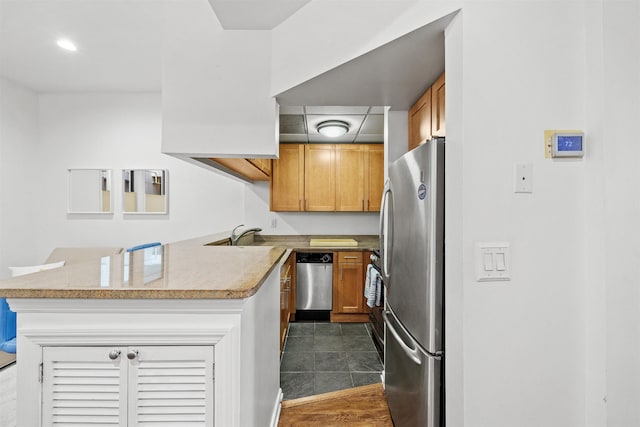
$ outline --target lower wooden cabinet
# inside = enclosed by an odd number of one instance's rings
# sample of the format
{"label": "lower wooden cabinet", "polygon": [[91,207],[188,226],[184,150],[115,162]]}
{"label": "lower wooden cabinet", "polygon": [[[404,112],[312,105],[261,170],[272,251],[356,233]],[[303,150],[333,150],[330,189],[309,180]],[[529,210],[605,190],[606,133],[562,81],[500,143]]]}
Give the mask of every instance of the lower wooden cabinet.
{"label": "lower wooden cabinet", "polygon": [[366,303],[364,296],[365,273],[368,262],[368,256],[369,252],[355,251],[344,251],[334,253],[334,277],[333,300],[332,320],[339,321],[361,321],[362,316],[350,316],[353,315],[366,315],[370,311]]}
{"label": "lower wooden cabinet", "polygon": [[282,352],[290,318],[295,312],[295,252],[292,252],[285,262],[282,264],[280,274],[280,351]]}
{"label": "lower wooden cabinet", "polygon": [[214,425],[214,346],[138,346],[120,347],[101,346],[97,347],[42,347],[42,425],[104,425],[127,426],[152,425]]}

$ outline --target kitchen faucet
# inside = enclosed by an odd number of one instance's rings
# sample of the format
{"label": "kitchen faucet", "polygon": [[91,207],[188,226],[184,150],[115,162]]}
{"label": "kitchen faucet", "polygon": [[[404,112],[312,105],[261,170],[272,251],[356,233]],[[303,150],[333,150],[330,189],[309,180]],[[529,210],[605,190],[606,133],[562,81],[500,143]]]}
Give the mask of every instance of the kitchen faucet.
{"label": "kitchen faucet", "polygon": [[239,240],[245,235],[251,232],[259,232],[263,230],[260,228],[251,228],[243,231],[237,234],[236,235],[236,230],[239,228],[244,226],[244,224],[241,224],[237,226],[232,230],[230,238],[232,246],[236,246]]}

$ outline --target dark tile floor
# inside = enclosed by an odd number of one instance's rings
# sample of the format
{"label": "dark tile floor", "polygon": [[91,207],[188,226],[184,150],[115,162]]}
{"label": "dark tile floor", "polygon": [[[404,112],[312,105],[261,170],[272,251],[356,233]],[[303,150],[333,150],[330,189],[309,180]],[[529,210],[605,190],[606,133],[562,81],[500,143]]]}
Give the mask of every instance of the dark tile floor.
{"label": "dark tile floor", "polygon": [[296,322],[292,322],[289,327],[284,349],[281,359],[280,381],[285,399],[291,399],[379,382],[382,365],[371,338],[368,324],[360,323]]}

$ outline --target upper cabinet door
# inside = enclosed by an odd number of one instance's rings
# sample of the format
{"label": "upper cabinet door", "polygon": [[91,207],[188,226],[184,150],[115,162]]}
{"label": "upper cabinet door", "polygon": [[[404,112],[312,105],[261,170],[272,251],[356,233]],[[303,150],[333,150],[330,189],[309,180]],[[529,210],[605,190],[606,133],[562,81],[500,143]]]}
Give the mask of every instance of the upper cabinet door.
{"label": "upper cabinet door", "polygon": [[416,102],[409,111],[409,150],[413,149],[425,141],[431,138],[432,134],[431,121],[432,117],[432,91],[430,87]]}
{"label": "upper cabinet door", "polygon": [[365,186],[365,211],[379,211],[381,206],[381,201],[384,184],[384,146],[381,144],[372,145],[365,145],[364,157],[365,171],[366,175],[364,180]]}
{"label": "upper cabinet door", "polygon": [[305,179],[305,203],[304,210],[309,211],[335,211],[335,146],[327,144],[310,144],[305,146],[305,167],[304,171]]}
{"label": "upper cabinet door", "polygon": [[271,175],[271,211],[303,211],[304,191],[304,145],[296,144],[281,144],[279,150],[279,159],[273,161]]}
{"label": "upper cabinet door", "polygon": [[431,87],[432,103],[432,113],[431,124],[433,136],[444,137],[445,135],[445,122],[446,124],[445,115],[445,73],[443,73]]}
{"label": "upper cabinet door", "polygon": [[366,209],[364,191],[364,157],[363,155],[364,147],[358,143],[354,145],[336,145],[336,211],[362,211]]}

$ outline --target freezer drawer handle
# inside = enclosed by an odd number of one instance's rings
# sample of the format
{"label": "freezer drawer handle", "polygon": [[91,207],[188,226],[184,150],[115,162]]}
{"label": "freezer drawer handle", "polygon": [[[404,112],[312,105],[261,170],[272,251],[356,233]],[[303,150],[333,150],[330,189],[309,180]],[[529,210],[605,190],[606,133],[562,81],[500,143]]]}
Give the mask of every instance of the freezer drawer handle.
{"label": "freezer drawer handle", "polygon": [[405,353],[412,361],[418,365],[423,364],[419,356],[417,347],[412,348],[407,345],[393,326],[390,318],[389,317],[390,311],[384,311],[383,316],[385,323],[388,329],[394,337],[401,347]]}
{"label": "freezer drawer handle", "polygon": [[[391,192],[389,180],[386,180],[381,200],[379,227],[380,242],[379,247],[382,274],[385,280],[389,280],[391,275],[389,267],[390,262],[391,248],[387,248],[386,242],[391,242],[392,230],[392,222],[389,222],[387,217],[389,212],[387,206]],[[387,233],[385,236],[385,224],[387,227]],[[386,286],[390,286],[388,282]]]}

